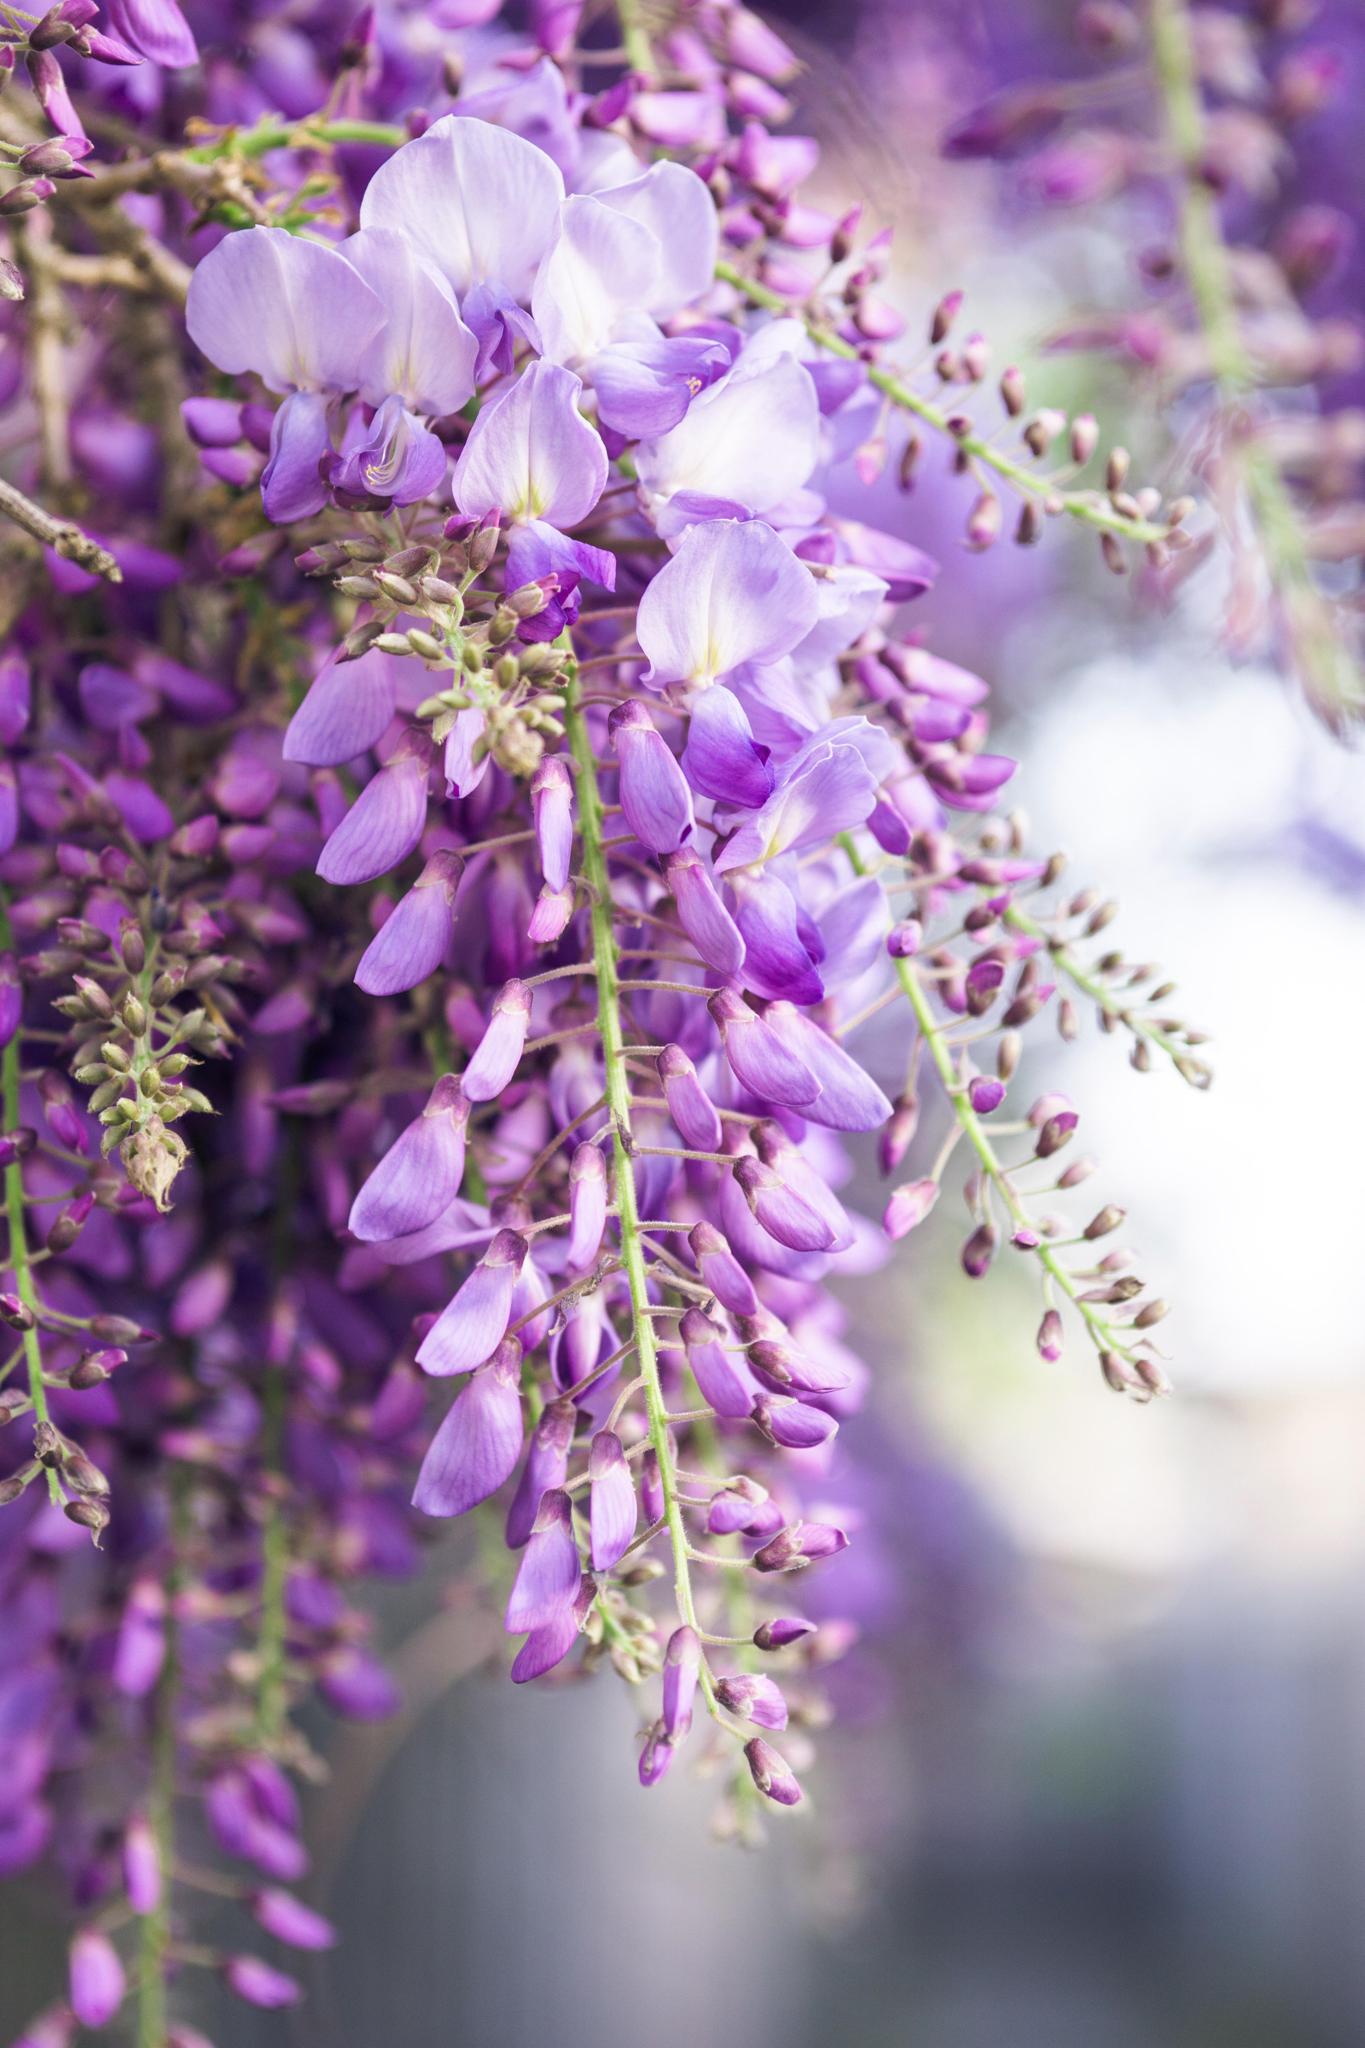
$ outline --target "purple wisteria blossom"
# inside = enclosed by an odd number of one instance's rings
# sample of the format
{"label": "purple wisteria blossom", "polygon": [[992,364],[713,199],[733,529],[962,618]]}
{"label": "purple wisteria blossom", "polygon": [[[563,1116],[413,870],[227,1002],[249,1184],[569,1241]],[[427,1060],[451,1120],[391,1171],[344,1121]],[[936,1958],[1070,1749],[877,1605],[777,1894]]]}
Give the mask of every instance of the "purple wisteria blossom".
{"label": "purple wisteria blossom", "polygon": [[[991,747],[985,682],[933,652],[903,613],[936,573],[919,547],[847,509],[888,460],[910,478],[920,429],[937,431],[974,487],[964,537],[989,546],[1013,491],[1025,541],[1051,512],[1121,555],[1164,548],[1186,514],[1118,475],[1103,492],[1003,449],[1021,410],[1008,372],[990,434],[939,400],[985,395],[981,351],[953,340],[957,294],[934,310],[924,372],[898,367],[884,233],[806,197],[817,145],[784,131],[793,53],[736,0],[621,10],[619,47],[576,7],[472,5],[293,14],[230,4],[200,50],[175,0],[70,1],[0,23],[0,56],[19,58],[1,139],[0,382],[17,405],[0,510],[15,551],[0,691],[0,1151],[7,1233],[0,1312],[13,1337],[0,1377],[0,1872],[56,1864],[74,1900],[68,1981],[26,2038],[55,2043],[126,2020],[145,2048],[193,2048],[177,2005],[190,1972],[264,2013],[295,2005],[304,1987],[253,1945],[325,1951],[299,1792],[317,1709],[369,1722],[402,1704],[363,1598],[468,1516],[518,1685],[611,1666],[641,1705],[640,1784],[697,1766],[720,1787],[727,1834],[801,1800],[826,1667],[851,1647],[834,1562],[865,1530],[855,1417],[872,1377],[848,1345],[841,1295],[929,1215],[959,1140],[970,1157],[964,1273],[1016,1257],[1038,1280],[1044,1358],[1080,1333],[1109,1385],[1146,1400],[1166,1386],[1155,1330],[1166,1312],[1106,1240],[1124,1212],[1087,1194],[1077,1106],[1025,1083],[1026,1031],[1039,1018],[1073,1038],[1083,998],[1133,1051],[1205,1084],[1197,1038],[1116,951],[1103,898],[1066,887],[999,807],[1016,763]],[[879,1226],[850,1191],[859,1148],[892,1183]],[[1056,426],[1083,467],[1099,429]],[[801,1581],[831,1575],[808,1620]],[[224,1910],[199,1925],[201,1878]]]}

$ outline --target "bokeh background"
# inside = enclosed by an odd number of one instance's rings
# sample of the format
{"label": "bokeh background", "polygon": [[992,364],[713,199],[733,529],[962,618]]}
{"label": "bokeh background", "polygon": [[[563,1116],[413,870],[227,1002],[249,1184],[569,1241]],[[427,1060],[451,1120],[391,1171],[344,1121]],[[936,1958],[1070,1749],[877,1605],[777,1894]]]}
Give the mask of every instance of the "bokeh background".
{"label": "bokeh background", "polygon": [[[315,1793],[319,1900],[344,1933],[297,2014],[213,2013],[219,2048],[530,2048],[677,2048],[701,2040],[780,2048],[1355,2048],[1365,2035],[1365,1148],[1365,780],[1358,755],[1329,741],[1269,663],[1221,652],[1222,569],[1215,558],[1163,613],[1111,579],[1079,537],[1052,532],[1042,553],[969,555],[959,545],[961,505],[930,470],[908,499],[886,484],[882,515],[946,565],[919,619],[936,650],[991,676],[1002,744],[1026,763],[1015,786],[1039,844],[1074,850],[1074,876],[1120,898],[1124,946],[1178,978],[1184,1014],[1213,1033],[1216,1088],[1195,1096],[1165,1071],[1134,1075],[1118,1041],[1088,1035],[1049,1076],[1074,1096],[1147,1268],[1170,1299],[1173,1398],[1141,1410],[1108,1394],[1079,1342],[1047,1366],[1031,1344],[1037,1309],[1022,1269],[970,1284],[957,1266],[958,1216],[943,1202],[915,1251],[849,1295],[855,1342],[876,1369],[876,1400],[851,1431],[874,1483],[867,1524],[843,1565],[866,1629],[805,1806],[757,1856],[713,1845],[706,1830],[717,1787],[679,1771],[647,1801],[635,1785],[632,1702],[617,1683],[521,1693],[480,1669],[491,1640],[476,1612],[442,1603],[443,1558],[385,1614],[411,1704],[401,1723],[329,1738],[332,1778]],[[990,86],[1067,65],[1071,0],[948,7],[935,0],[810,0],[773,11],[800,42],[828,190],[897,228],[891,295],[919,327],[940,291],[958,285],[1000,360],[1041,363],[1032,383],[1164,460],[1140,392],[1111,368],[1043,356],[1042,341],[1075,308],[1128,302],[1141,227],[1131,212],[1038,213],[1019,204],[1006,166],[942,164],[942,128]],[[52,1983],[51,1936],[38,1904],[15,1901],[0,1944],[0,2013],[26,2014]],[[1360,178],[1339,122],[1308,138],[1305,175]],[[1358,0],[1332,26],[1358,68],[1365,22]]]}

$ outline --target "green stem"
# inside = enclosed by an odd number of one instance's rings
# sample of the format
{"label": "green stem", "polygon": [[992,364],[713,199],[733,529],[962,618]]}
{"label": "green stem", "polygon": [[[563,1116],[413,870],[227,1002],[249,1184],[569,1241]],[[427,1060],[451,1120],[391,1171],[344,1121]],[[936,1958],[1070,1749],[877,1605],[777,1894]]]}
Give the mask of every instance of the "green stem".
{"label": "green stem", "polygon": [[[896,406],[914,415],[970,458],[990,470],[1024,497],[1054,501],[1067,516],[1130,542],[1146,544],[1166,540],[1167,527],[1120,513],[1097,491],[1058,491],[1051,481],[974,434],[959,435],[950,427],[948,413],[886,369],[873,364],[864,365],[869,382]],[[864,361],[857,348],[813,318],[797,311],[788,299],[722,260],[716,266],[716,276],[739,291],[752,304],[782,316],[800,318],[811,340],[826,351],[849,360]]]}
{"label": "green stem", "polygon": [[[1178,168],[1178,239],[1183,267],[1208,352],[1211,377],[1220,402],[1230,410],[1254,391],[1257,373],[1239,322],[1233,272],[1217,198],[1206,177],[1207,127],[1187,0],[1151,0],[1152,50],[1167,142]],[[1286,618],[1287,640],[1309,694],[1327,722],[1337,728],[1365,711],[1365,683],[1334,621],[1332,607],[1317,586],[1294,501],[1273,456],[1257,437],[1243,433],[1237,441],[1237,456],[1262,551]]]}
{"label": "green stem", "polygon": [[[955,1118],[972,1147],[981,1168],[1016,1228],[1031,1229],[1035,1227],[967,1094],[956,1069],[953,1053],[911,960],[899,957],[893,965]],[[1131,1354],[1097,1304],[1081,1300],[1079,1282],[1044,1239],[1032,1253],[1081,1316],[1097,1348],[1129,1358]],[[859,876],[870,872],[850,835],[840,834],[839,841]]]}
{"label": "green stem", "polygon": [[[667,1408],[660,1377],[633,1160],[630,1083],[627,1070],[608,858],[604,849],[603,812],[591,738],[581,704],[576,665],[571,656],[566,657],[565,728],[577,770],[577,803],[583,870],[590,894],[590,921],[598,1001],[598,1026],[604,1063],[606,1104],[611,1121],[616,1205],[622,1263],[631,1296],[635,1345],[645,1397],[649,1441],[658,1461],[665,1519],[672,1551],[677,1608],[682,1622],[700,1633],[688,1562],[689,1544],[668,1435]],[[712,1680],[704,1660],[700,1678],[709,1707],[714,1707]]]}
{"label": "green stem", "polygon": [[[157,1906],[140,1921],[137,1987],[137,2048],[166,2048],[168,2022],[167,1999],[167,1970],[171,1941],[171,1895],[174,1867],[174,1811],[176,1768],[176,1708],[180,1680],[178,1629],[174,1602],[180,1581],[179,1562],[173,1562],[168,1587],[165,1658],[155,1692],[151,1783],[148,1818],[155,1842],[161,1882]],[[187,1531],[180,1474],[173,1473],[171,1515],[174,1559],[178,1559],[180,1543]]]}
{"label": "green stem", "polygon": [[1209,1070],[1154,1020],[1116,1004],[1114,991],[1082,965],[1072,951],[1018,904],[1012,904],[1003,912],[1003,923],[1041,942],[1047,949],[1049,958],[1076,988],[1122,1024],[1137,1038],[1146,1041],[1168,1057],[1191,1086],[1208,1086]]}
{"label": "green stem", "polygon": [[[41,1306],[33,1277],[27,1240],[22,1162],[14,1157],[4,1169],[5,1208],[8,1226],[8,1264],[14,1273],[16,1293],[36,1320]],[[5,1130],[12,1133],[20,1126],[20,1033],[16,1031],[0,1056],[0,1084]],[[35,1425],[50,1420],[42,1367],[41,1346],[36,1324],[20,1332]],[[0,888],[0,950],[12,951],[14,940],[7,892]],[[47,1479],[51,1500],[60,1507],[63,1498],[56,1472],[48,1468]]]}
{"label": "green stem", "polygon": [[653,70],[653,51],[650,37],[642,19],[639,0],[617,0],[617,13],[620,26],[622,43],[630,70],[649,76]]}

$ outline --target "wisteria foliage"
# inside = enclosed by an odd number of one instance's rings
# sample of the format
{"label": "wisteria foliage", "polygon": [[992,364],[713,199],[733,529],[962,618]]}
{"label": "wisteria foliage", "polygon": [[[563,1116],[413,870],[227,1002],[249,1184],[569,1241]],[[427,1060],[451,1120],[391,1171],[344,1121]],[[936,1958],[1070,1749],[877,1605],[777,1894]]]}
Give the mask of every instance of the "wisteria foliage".
{"label": "wisteria foliage", "polygon": [[[485,1596],[503,1615],[517,1684],[609,1664],[641,1697],[640,1783],[654,1787],[688,1753],[718,1776],[721,1831],[751,1839],[763,1805],[800,1803],[825,1666],[850,1648],[852,1622],[803,1614],[802,1578],[856,1535],[857,1465],[833,1442],[867,1388],[837,1294],[929,1215],[956,1151],[967,1158],[965,1274],[1011,1258],[1035,1272],[1042,1358],[1079,1336],[1113,1387],[1144,1399],[1166,1387],[1159,1322],[1066,1097],[1027,1084],[1030,1026],[1073,1038],[1090,1007],[1131,1053],[1203,1087],[1209,1073],[1159,974],[1112,945],[1113,904],[1070,883],[1003,807],[1016,764],[990,747],[985,683],[924,645],[910,609],[936,565],[903,539],[830,509],[833,494],[940,435],[955,451],[967,546],[1088,527],[1113,562],[1180,551],[1189,505],[1136,485],[1091,418],[1037,414],[947,293],[917,351],[885,298],[886,237],[802,197],[816,149],[788,127],[794,58],[768,26],[729,0],[618,10],[466,3],[334,18],[152,0],[66,0],[39,20],[5,11],[3,375],[15,422],[0,587],[9,642],[0,669],[0,1019],[9,1355],[0,1367],[1,1869],[58,1866],[75,1910],[69,1985],[22,2037],[33,2048],[118,2024],[141,2044],[203,2045],[174,2009],[185,1973],[207,1969],[256,2007],[292,2005],[300,1986],[254,1939],[319,1950],[333,1930],[293,1889],[308,1873],[298,1788],[321,1770],[297,1719],[311,1697],[362,1720],[395,1710],[398,1687],[371,1646],[364,1583],[410,1572],[442,1520],[477,1515]],[[858,1152],[875,1149],[888,1185],[880,1224],[841,1195]],[[199,1889],[241,1903],[239,1947],[209,1947],[195,1917]]]}

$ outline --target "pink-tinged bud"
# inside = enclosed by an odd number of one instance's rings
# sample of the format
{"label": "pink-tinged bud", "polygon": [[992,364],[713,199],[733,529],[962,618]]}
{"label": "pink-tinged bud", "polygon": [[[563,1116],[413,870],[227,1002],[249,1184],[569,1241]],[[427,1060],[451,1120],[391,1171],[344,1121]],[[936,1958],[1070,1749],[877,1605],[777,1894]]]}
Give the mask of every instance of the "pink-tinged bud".
{"label": "pink-tinged bud", "polygon": [[973,1078],[968,1087],[968,1096],[973,1111],[980,1115],[987,1115],[996,1110],[1004,1100],[1006,1090],[1003,1083],[995,1077],[978,1076]]}
{"label": "pink-tinged bud", "polygon": [[542,1496],[548,1491],[562,1486],[567,1473],[567,1465],[576,1425],[577,1411],[572,1400],[562,1399],[547,1404],[534,1432],[526,1466],[508,1515],[506,1542],[510,1549],[519,1549],[528,1541]]}
{"label": "pink-tinged bud", "polygon": [[665,865],[665,874],[683,930],[707,965],[727,978],[739,974],[747,954],[744,939],[721,898],[711,874],[702,858],[689,846],[670,856]]}
{"label": "pink-tinged bud", "polygon": [[802,1617],[778,1617],[762,1623],[754,1632],[753,1640],[756,1647],[765,1652],[776,1652],[791,1646],[815,1632],[816,1625]]}
{"label": "pink-tinged bud", "polygon": [[1065,1109],[1048,1117],[1041,1127],[1035,1147],[1036,1157],[1047,1158],[1052,1156],[1071,1140],[1078,1123],[1078,1114]]}
{"label": "pink-tinged bud", "polygon": [[607,1210],[607,1181],[605,1164],[600,1148],[594,1144],[582,1144],[575,1151],[570,1169],[570,1234],[567,1257],[570,1270],[583,1271],[590,1267],[597,1256],[605,1229]]}
{"label": "pink-tinged bud", "polygon": [[745,1754],[754,1783],[763,1795],[780,1805],[793,1806],[799,1803],[803,1795],[798,1781],[780,1754],[760,1738],[755,1737],[745,1745]]}
{"label": "pink-tinged bud", "polygon": [[788,1722],[788,1710],[784,1696],[774,1680],[763,1675],[732,1674],[717,1681],[716,1692],[719,1702],[740,1720],[751,1721],[758,1726],[773,1730],[785,1729]]}
{"label": "pink-tinged bud", "polygon": [[454,931],[456,897],[464,864],[456,853],[440,849],[428,861],[414,885],[399,900],[363,954],[355,974],[356,985],[371,995],[388,996],[415,988],[440,968],[448,952]]}
{"label": "pink-tinged bud", "polygon": [[738,1159],[731,1171],[755,1219],[777,1242],[800,1252],[830,1251],[838,1237],[830,1222],[788,1184],[779,1173],[756,1158],[747,1156]]}
{"label": "pink-tinged bud", "polygon": [[442,1422],[424,1458],[412,1500],[423,1514],[449,1518],[464,1514],[499,1490],[515,1469],[524,1444],[520,1387],[521,1347],[516,1338],[504,1338],[487,1365],[475,1371]]}
{"label": "pink-tinged bud", "polygon": [[772,1444],[785,1449],[804,1450],[816,1448],[837,1432],[838,1424],[832,1416],[790,1397],[776,1394],[764,1394],[755,1404],[752,1412],[755,1425]]}
{"label": "pink-tinged bud", "polygon": [[670,1638],[665,1653],[663,1672],[662,1726],[666,1739],[672,1743],[681,1743],[689,1731],[702,1661],[702,1647],[699,1637],[691,1627],[684,1626],[677,1629]]}
{"label": "pink-tinged bud", "polygon": [[311,1951],[322,1951],[335,1946],[338,1937],[335,1929],[329,1921],[285,1890],[273,1887],[256,1892],[251,1901],[253,1915],[264,1930],[291,1947]]}
{"label": "pink-tinged bud", "polygon": [[469,1104],[458,1078],[449,1074],[438,1079],[421,1114],[408,1125],[361,1187],[350,1210],[349,1228],[362,1242],[387,1242],[415,1233],[438,1218],[458,1195],[464,1172]]}
{"label": "pink-tinged bud", "polygon": [[750,1364],[763,1383],[777,1392],[822,1395],[842,1391],[852,1383],[852,1374],[846,1366],[836,1360],[824,1362],[806,1355],[795,1347],[785,1326],[776,1318],[761,1312],[758,1317],[741,1319],[741,1332],[747,1344]]}
{"label": "pink-tinged bud", "polygon": [[125,1972],[117,1951],[108,1936],[92,1927],[77,1932],[70,1945],[68,1997],[73,2013],[82,2026],[97,2029],[107,2025],[122,2006],[126,1990]]}
{"label": "pink-tinged bud", "polygon": [[969,1278],[981,1278],[989,1268],[999,1243],[999,1234],[995,1226],[988,1222],[983,1222],[969,1237],[964,1245],[961,1256],[962,1268]]}
{"label": "pink-tinged bud", "polygon": [[639,1782],[643,1788],[650,1789],[666,1776],[673,1763],[676,1753],[675,1745],[668,1739],[661,1723],[655,1722],[647,1732],[638,1765]]}
{"label": "pink-tinged bud", "polygon": [[757,1306],[757,1298],[750,1279],[734,1255],[726,1238],[712,1223],[700,1222],[689,1232],[688,1241],[703,1283],[727,1309],[736,1314],[752,1314]]}
{"label": "pink-tinged bud", "polygon": [[919,1102],[913,1095],[905,1095],[897,1102],[890,1120],[879,1136],[878,1147],[879,1166],[883,1174],[891,1174],[905,1157],[916,1133],[919,1119]]}
{"label": "pink-tinged bud", "polygon": [[916,919],[905,919],[893,926],[887,937],[886,944],[888,954],[894,959],[913,958],[919,951],[923,937],[922,927]]}
{"label": "pink-tinged bud", "polygon": [[720,1151],[723,1135],[721,1121],[715,1107],[701,1085],[692,1061],[682,1047],[670,1043],[664,1047],[656,1062],[658,1074],[671,1117],[686,1147],[704,1151]]}
{"label": "pink-tinged bud", "polygon": [[936,1203],[939,1193],[939,1185],[935,1180],[925,1178],[905,1184],[893,1191],[883,1214],[883,1231],[894,1241],[901,1239],[922,1222]]}
{"label": "pink-tinged bud", "polygon": [[508,1327],[516,1282],[529,1250],[526,1239],[511,1229],[498,1230],[484,1255],[427,1334],[416,1355],[419,1366],[437,1377],[469,1370],[489,1359]]}
{"label": "pink-tinged bud", "polygon": [[604,1429],[594,1436],[589,1453],[590,1496],[590,1544],[592,1568],[596,1571],[610,1570],[623,1556],[634,1536],[637,1518],[637,1506],[633,1482],[619,1437]]}
{"label": "pink-tinged bud", "polygon": [[804,1569],[814,1562],[837,1554],[848,1546],[848,1535],[835,1525],[813,1522],[798,1521],[784,1528],[757,1552],[751,1562],[762,1572],[794,1571]]}
{"label": "pink-tinged bud", "polygon": [[512,1080],[521,1058],[528,1032],[532,1007],[532,992],[522,980],[514,979],[505,984],[497,996],[489,1023],[461,1078],[464,1092],[472,1103],[495,1100]]}
{"label": "pink-tinged bud", "polygon": [[766,1489],[750,1478],[741,1474],[714,1493],[709,1506],[706,1525],[708,1533],[722,1535],[739,1533],[751,1529],[770,1499]]}
{"label": "pink-tinged bud", "polygon": [[567,1493],[556,1488],[542,1496],[506,1610],[505,1626],[508,1633],[525,1633],[545,1628],[572,1609],[582,1575],[573,1528],[572,1504]]}
{"label": "pink-tinged bud", "polygon": [[548,889],[556,893],[566,889],[570,874],[573,840],[573,790],[568,768],[560,757],[551,755],[543,759],[532,777],[531,790],[534,826],[543,880]]}
{"label": "pink-tinged bud", "polygon": [[161,1903],[163,1888],[159,1851],[154,1831],[145,1818],[136,1815],[128,1823],[123,1837],[122,1854],[125,1891],[130,1907],[135,1914],[144,1915],[155,1912]]}
{"label": "pink-tinged bud", "polygon": [[301,1986],[293,1979],[257,1957],[244,1954],[230,1957],[223,1966],[223,1975],[230,1989],[244,2001],[264,2010],[284,2009],[297,2004],[303,1995]]}
{"label": "pink-tinged bud", "polygon": [[680,1321],[679,1334],[685,1348],[688,1364],[704,1400],[716,1414],[737,1419],[749,1415],[759,1389],[742,1356],[727,1345],[724,1331],[697,1308],[689,1308]]}
{"label": "pink-tinged bud", "polygon": [[527,936],[534,945],[552,945],[561,937],[573,914],[574,894],[571,885],[555,891],[546,884],[539,894],[527,928]]}
{"label": "pink-tinged bud", "polygon": [[1061,1357],[1064,1343],[1064,1329],[1061,1317],[1057,1310],[1050,1308],[1044,1313],[1039,1326],[1036,1339],[1037,1348],[1042,1358],[1049,1362],[1055,1362]]}
{"label": "pink-tinged bud", "polygon": [[677,852],[693,834],[694,820],[690,791],[680,765],[643,706],[631,701],[611,712],[609,731],[619,760],[619,794],[626,823],[637,839],[653,853],[662,856]]}

